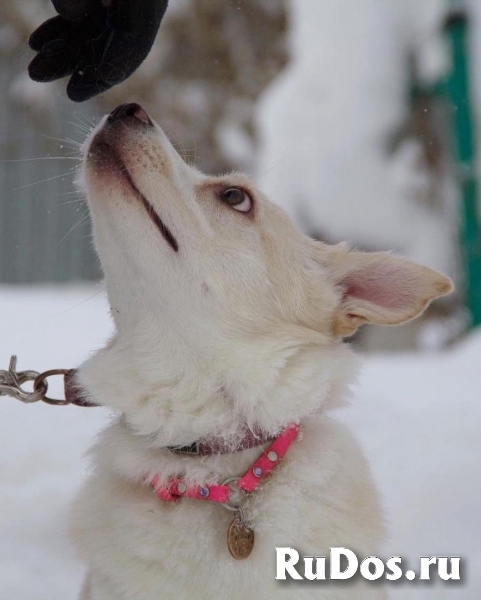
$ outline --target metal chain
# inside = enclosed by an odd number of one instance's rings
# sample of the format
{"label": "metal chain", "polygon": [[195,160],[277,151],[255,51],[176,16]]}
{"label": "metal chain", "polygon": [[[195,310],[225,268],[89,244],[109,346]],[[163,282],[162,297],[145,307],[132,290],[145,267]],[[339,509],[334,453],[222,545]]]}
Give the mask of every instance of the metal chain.
{"label": "metal chain", "polygon": [[[67,400],[60,400],[47,397],[48,385],[47,379],[52,376],[59,375],[65,375],[70,371],[66,369],[59,369],[51,370],[41,373],[32,370],[22,371],[17,371],[17,358],[14,354],[11,358],[8,370],[0,370],[0,396],[11,396],[27,404],[42,401],[54,405],[67,405],[71,403]],[[33,391],[29,391],[21,387],[28,382],[33,382]]]}

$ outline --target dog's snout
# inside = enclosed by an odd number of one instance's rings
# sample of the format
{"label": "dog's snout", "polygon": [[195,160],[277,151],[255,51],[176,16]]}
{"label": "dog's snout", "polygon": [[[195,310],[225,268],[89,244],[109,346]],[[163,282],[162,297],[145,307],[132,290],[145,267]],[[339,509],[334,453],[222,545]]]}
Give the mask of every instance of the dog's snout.
{"label": "dog's snout", "polygon": [[127,103],[119,106],[113,110],[110,114],[108,118],[108,123],[114,123],[124,118],[131,117],[138,120],[143,123],[147,125],[152,125],[152,121],[147,113],[140,104],[136,103]]}

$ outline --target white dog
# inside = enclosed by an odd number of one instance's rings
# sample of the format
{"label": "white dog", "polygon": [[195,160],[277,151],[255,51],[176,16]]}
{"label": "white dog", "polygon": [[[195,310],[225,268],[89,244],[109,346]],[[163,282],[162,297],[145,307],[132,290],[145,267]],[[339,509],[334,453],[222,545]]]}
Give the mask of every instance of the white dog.
{"label": "white dog", "polygon": [[[328,410],[347,402],[354,369],[352,353],[342,340],[364,323],[399,324],[419,315],[432,299],[451,292],[451,281],[443,275],[387,253],[355,253],[343,245],[331,247],[307,238],[242,174],[208,178],[182,160],[161,130],[138,104],[121,105],[99,125],[86,143],[84,170],[97,247],[104,270],[116,332],[109,344],[81,366],[77,381],[90,401],[115,408],[121,415],[102,435],[94,451],[94,470],[74,506],[72,529],[75,542],[89,569],[81,600],[323,599],[383,599],[382,587],[364,580],[299,582],[275,581],[275,547],[293,547],[303,555],[329,556],[329,547],[347,547],[363,557],[377,554],[382,536],[382,514],[369,469],[352,434],[327,416]],[[258,479],[251,493],[243,492],[238,477],[251,473],[259,457],[274,468],[266,478],[257,466]],[[298,426],[300,434],[290,446],[280,434]],[[234,529],[227,532],[235,514],[225,508],[241,506]],[[219,493],[229,493],[228,507],[213,501]]]}

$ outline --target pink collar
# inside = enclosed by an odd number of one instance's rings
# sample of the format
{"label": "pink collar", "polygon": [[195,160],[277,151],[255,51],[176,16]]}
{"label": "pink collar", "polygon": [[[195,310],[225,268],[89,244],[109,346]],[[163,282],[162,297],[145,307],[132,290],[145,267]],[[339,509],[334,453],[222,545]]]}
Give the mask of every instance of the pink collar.
{"label": "pink collar", "polygon": [[[172,502],[184,497],[220,503],[229,505],[233,490],[233,483],[241,491],[250,493],[254,491],[271,471],[277,466],[297,437],[299,429],[299,424],[292,424],[282,431],[270,446],[265,450],[257,461],[251,465],[243,476],[230,478],[222,484],[212,485],[191,485],[185,479],[173,477],[165,484],[160,484],[158,476],[153,477],[150,484],[160,500]],[[237,508],[233,505],[229,508]]]}

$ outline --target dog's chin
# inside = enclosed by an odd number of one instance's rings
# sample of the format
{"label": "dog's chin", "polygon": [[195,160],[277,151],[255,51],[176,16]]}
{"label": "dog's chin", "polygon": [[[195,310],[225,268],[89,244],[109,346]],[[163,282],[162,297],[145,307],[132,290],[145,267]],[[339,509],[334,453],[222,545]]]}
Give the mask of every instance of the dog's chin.
{"label": "dog's chin", "polygon": [[93,187],[98,188],[106,187],[115,189],[121,192],[123,197],[139,202],[144,209],[153,224],[173,251],[178,252],[179,246],[175,236],[156,211],[146,196],[139,188],[135,182],[123,158],[123,146],[115,131],[113,132],[109,128],[100,130],[94,137],[84,157],[84,163],[86,167],[87,179]]}

